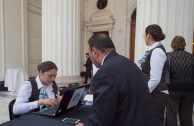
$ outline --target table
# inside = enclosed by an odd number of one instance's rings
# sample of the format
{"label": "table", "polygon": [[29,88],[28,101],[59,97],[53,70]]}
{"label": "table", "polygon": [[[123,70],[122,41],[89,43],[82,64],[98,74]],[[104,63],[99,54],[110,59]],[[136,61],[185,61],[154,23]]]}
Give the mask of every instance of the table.
{"label": "table", "polygon": [[85,123],[87,121],[88,117],[91,112],[92,111],[91,106],[82,105],[65,114],[61,116],[57,117],[52,117],[40,115],[33,114],[24,115],[19,118],[13,120],[0,124],[0,126],[75,126],[72,124],[62,123],[64,122],[60,121],[66,117],[72,118],[76,118],[81,120],[81,122]]}
{"label": "table", "polygon": [[24,68],[20,67],[21,68],[10,68],[6,69],[5,80],[4,87],[8,87],[8,91],[11,91],[11,93],[17,93],[19,90],[21,86],[24,81],[29,79],[28,75],[26,74],[28,73],[26,73]]}

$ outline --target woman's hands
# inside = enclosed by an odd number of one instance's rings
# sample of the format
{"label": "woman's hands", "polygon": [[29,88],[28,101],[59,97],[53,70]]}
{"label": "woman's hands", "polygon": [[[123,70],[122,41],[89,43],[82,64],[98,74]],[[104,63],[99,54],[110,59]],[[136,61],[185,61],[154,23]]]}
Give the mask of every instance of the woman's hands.
{"label": "woman's hands", "polygon": [[63,97],[58,94],[56,94],[57,99],[60,103],[62,99],[62,98]]}
{"label": "woman's hands", "polygon": [[57,106],[59,103],[58,99],[52,98],[46,98],[48,99],[44,99],[38,100],[38,106],[42,105],[46,105]]}

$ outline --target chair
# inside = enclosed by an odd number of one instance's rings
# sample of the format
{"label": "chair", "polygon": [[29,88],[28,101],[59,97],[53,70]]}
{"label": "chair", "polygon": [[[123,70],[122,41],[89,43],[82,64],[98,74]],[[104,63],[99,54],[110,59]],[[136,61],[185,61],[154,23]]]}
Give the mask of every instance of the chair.
{"label": "chair", "polygon": [[69,89],[65,86],[63,87],[59,87],[59,90],[60,96],[64,96],[62,95],[64,94],[66,90],[67,90]]}
{"label": "chair", "polygon": [[13,110],[13,106],[16,100],[17,99],[12,99],[14,100],[10,101],[9,106],[8,104],[9,114],[10,120],[13,120],[15,118],[19,118],[21,116],[19,115],[14,115]]}
{"label": "chair", "polygon": [[68,88],[70,89],[73,88],[81,86],[79,84],[79,83],[70,83],[72,84],[68,84]]}

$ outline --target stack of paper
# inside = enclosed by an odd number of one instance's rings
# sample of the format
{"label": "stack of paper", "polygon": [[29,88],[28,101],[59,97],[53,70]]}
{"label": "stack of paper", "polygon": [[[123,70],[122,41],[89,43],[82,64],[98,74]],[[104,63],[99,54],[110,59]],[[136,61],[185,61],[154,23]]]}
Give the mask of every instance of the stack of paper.
{"label": "stack of paper", "polygon": [[85,104],[86,105],[92,105],[93,103],[93,95],[89,94],[87,94],[87,96],[86,94],[84,98]]}

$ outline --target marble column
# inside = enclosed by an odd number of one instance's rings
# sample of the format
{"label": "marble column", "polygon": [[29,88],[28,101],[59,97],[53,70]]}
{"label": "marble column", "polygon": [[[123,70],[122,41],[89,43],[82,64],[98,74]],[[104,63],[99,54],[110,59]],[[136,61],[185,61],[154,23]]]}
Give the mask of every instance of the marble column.
{"label": "marble column", "polygon": [[166,37],[164,41],[162,41],[167,51],[172,51],[171,46],[171,42],[174,37],[174,36],[179,35],[183,36],[185,38],[187,46],[186,47],[186,51],[192,52],[192,42],[193,30],[194,20],[193,22],[194,12],[193,10],[194,6],[194,1],[192,0],[185,0],[187,1],[181,0],[137,0],[137,6],[136,33],[135,54],[135,63],[139,59],[148,48],[145,44],[144,39],[142,36],[144,34],[145,30],[146,27],[151,24],[157,24],[161,26]]}
{"label": "marble column", "polygon": [[0,62],[1,60],[0,67],[0,81],[4,81],[5,73],[6,69],[10,68],[14,68],[23,67],[27,71],[28,66],[27,45],[27,33],[26,35],[27,29],[26,23],[27,17],[26,19],[27,8],[27,4],[26,0],[0,0]]}
{"label": "marble column", "polygon": [[58,67],[58,74],[56,80],[58,84],[65,84],[77,82],[81,82],[82,80],[80,76],[80,41],[79,43],[80,37],[80,1],[78,0],[42,0],[42,59],[43,61],[50,60],[54,62],[55,62]]}
{"label": "marble column", "polygon": [[4,4],[3,0],[0,0],[0,51],[1,49],[0,54],[0,62],[1,60],[0,67],[0,72],[1,70],[0,75],[0,81],[3,81],[4,80],[5,68],[5,40],[4,33],[5,35],[4,31],[5,33],[4,28]]}

